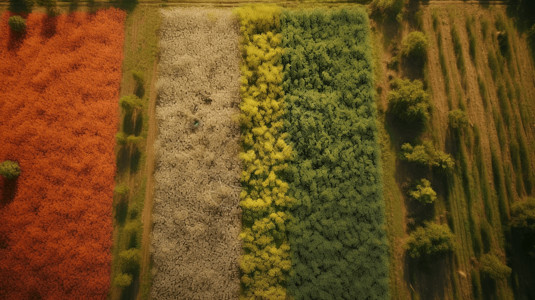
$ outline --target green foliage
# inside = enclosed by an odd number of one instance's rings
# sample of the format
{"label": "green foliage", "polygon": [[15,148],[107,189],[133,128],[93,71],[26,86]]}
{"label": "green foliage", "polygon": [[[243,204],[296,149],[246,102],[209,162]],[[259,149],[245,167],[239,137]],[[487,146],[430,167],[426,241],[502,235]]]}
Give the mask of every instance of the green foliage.
{"label": "green foliage", "polygon": [[11,30],[17,33],[22,33],[26,31],[26,21],[23,17],[16,15],[15,16],[11,16],[8,20],[8,25],[10,26]]}
{"label": "green foliage", "polygon": [[7,160],[1,163],[0,164],[0,176],[2,176],[9,180],[15,179],[16,178],[20,175],[21,171],[18,163],[14,161]]}
{"label": "green foliage", "polygon": [[290,193],[299,201],[291,210],[294,219],[288,228],[292,257],[292,275],[288,284],[289,297],[297,299],[388,299],[388,250],[384,225],[384,204],[382,196],[382,180],[379,164],[380,160],[374,92],[370,32],[367,15],[363,9],[336,10],[285,11],[281,17],[284,53],[282,57],[284,68],[284,78],[283,85],[286,103],[285,128],[288,133],[288,142],[296,152],[289,168],[284,174],[290,183]]}
{"label": "green foliage", "polygon": [[123,288],[129,287],[132,283],[133,278],[131,274],[119,273],[115,276],[115,277],[113,281],[114,285],[118,287]]}
{"label": "green foliage", "polygon": [[125,111],[130,112],[136,111],[142,109],[143,105],[143,101],[141,99],[134,95],[129,95],[127,96],[123,96],[119,101],[120,106],[125,110]]}
{"label": "green foliage", "polygon": [[127,144],[127,134],[121,131],[122,132],[117,133],[116,136],[116,141],[119,145],[123,146]]}
{"label": "green foliage", "polygon": [[427,56],[428,42],[426,35],[422,32],[418,31],[413,31],[405,37],[402,43],[401,50],[401,55],[405,58],[414,63],[423,64],[427,60]]}
{"label": "green foliage", "polygon": [[474,62],[475,64],[476,50],[476,42],[474,30],[473,26],[474,22],[474,18],[475,17],[471,16],[466,18],[466,22],[465,23],[468,36],[469,44],[469,53],[471,58]]}
{"label": "green foliage", "polygon": [[133,249],[124,250],[119,253],[119,263],[122,271],[126,273],[137,273],[139,269],[140,259],[141,258],[140,251],[139,249],[131,248]]}
{"label": "green foliage", "polygon": [[291,218],[288,208],[296,201],[288,195],[289,186],[279,175],[288,168],[287,162],[293,153],[291,147],[286,144],[282,118],[284,105],[283,92],[281,86],[282,76],[281,54],[282,56],[280,25],[280,8],[273,6],[246,6],[235,11],[239,18],[242,37],[241,45],[243,60],[241,67],[241,86],[240,93],[242,99],[240,121],[242,132],[243,151],[240,155],[243,166],[241,179],[243,188],[240,197],[240,205],[242,209],[243,227],[240,237],[243,243],[244,253],[240,261],[242,289],[242,296],[246,298],[286,298],[286,281],[291,267],[290,248],[286,235],[287,225]]}
{"label": "green foliage", "polygon": [[409,255],[413,258],[428,258],[449,253],[453,251],[454,247],[454,236],[447,225],[441,225],[433,223],[427,223],[422,227],[418,227],[415,231],[411,233],[407,242],[406,247]]}
{"label": "green foliage", "polygon": [[134,93],[137,97],[141,98],[144,96],[145,92],[144,85],[145,83],[144,74],[142,71],[134,70],[131,72],[135,82],[135,86]]}
{"label": "green foliage", "polygon": [[424,166],[436,168],[443,170],[451,170],[454,166],[454,161],[450,155],[441,151],[437,150],[434,146],[431,141],[424,141],[423,144],[414,146],[408,143],[403,144],[401,148],[401,159],[406,161],[411,162]]}
{"label": "green foliage", "polygon": [[457,30],[456,27],[452,26],[451,29],[451,34],[454,51],[456,57],[457,67],[461,74],[463,82],[463,86],[465,82],[466,70],[466,69],[464,57],[462,51],[462,46],[460,38]]}
{"label": "green foliage", "polygon": [[426,122],[429,118],[429,95],[424,91],[422,82],[418,80],[411,81],[407,79],[397,79],[392,82],[392,89],[387,96],[390,113],[394,114],[394,116],[400,120],[410,124],[421,124]]}
{"label": "green foliage", "polygon": [[448,120],[450,128],[457,130],[460,130],[464,128],[468,125],[468,118],[466,114],[467,113],[461,110],[457,109],[453,110],[448,113]]}
{"label": "green foliage", "polygon": [[421,179],[418,184],[417,184],[413,190],[409,191],[409,194],[411,198],[422,203],[428,204],[432,203],[437,199],[437,195],[435,191],[432,189],[430,180],[425,179]]}
{"label": "green foliage", "polygon": [[125,185],[117,185],[114,190],[115,195],[122,198],[123,197],[127,196],[129,192],[129,187]]}
{"label": "green foliage", "polygon": [[495,280],[499,280],[506,279],[510,276],[512,269],[506,265],[496,256],[489,253],[482,256],[480,260],[480,272],[485,275]]}
{"label": "green foliage", "polygon": [[511,210],[511,219],[510,224],[512,228],[518,229],[522,231],[526,234],[535,234],[535,198],[528,198],[527,201],[517,202],[512,205]]}

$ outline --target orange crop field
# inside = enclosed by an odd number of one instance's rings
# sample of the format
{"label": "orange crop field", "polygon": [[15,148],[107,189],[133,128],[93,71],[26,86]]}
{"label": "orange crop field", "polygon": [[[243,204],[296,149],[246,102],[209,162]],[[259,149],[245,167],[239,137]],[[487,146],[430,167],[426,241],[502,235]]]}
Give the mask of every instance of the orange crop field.
{"label": "orange crop field", "polygon": [[14,36],[9,29],[7,20],[9,16],[6,12],[0,18],[0,161],[10,160],[19,162],[21,173],[17,180],[0,179],[0,299],[105,299],[110,285],[112,233],[112,208],[115,168],[115,138],[119,116],[118,101],[123,51],[125,12],[115,9],[108,9],[92,14],[78,12],[51,18],[38,13],[28,15],[26,35]]}

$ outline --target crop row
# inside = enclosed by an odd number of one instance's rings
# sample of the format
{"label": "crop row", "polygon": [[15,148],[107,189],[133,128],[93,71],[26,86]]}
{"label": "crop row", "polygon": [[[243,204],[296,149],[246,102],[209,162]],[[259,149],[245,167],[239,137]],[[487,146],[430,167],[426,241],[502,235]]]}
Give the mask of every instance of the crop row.
{"label": "crop row", "polygon": [[286,295],[297,298],[386,298],[388,294],[388,251],[384,229],[384,214],[376,123],[376,110],[373,95],[372,68],[368,18],[362,9],[319,11],[283,11],[275,7],[265,7],[261,9],[242,8],[239,13],[243,43],[241,126],[243,149],[242,157],[243,165],[241,204],[243,211],[242,241],[245,252],[241,261],[243,293],[244,297],[282,297]]}

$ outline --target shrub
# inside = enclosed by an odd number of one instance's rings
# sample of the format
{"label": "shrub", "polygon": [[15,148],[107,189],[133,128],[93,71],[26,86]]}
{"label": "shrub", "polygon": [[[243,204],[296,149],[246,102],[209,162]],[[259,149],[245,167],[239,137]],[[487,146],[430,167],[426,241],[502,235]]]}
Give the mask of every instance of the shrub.
{"label": "shrub", "polygon": [[26,20],[22,17],[17,15],[15,16],[11,16],[8,20],[8,25],[10,26],[11,30],[17,33],[22,33],[26,31]]}
{"label": "shrub", "polygon": [[135,273],[138,271],[140,262],[140,258],[141,258],[139,249],[131,248],[133,249],[124,250],[119,253],[119,263],[122,271],[128,273]]}
{"label": "shrub", "polygon": [[417,31],[413,31],[405,37],[402,43],[401,51],[401,55],[405,58],[414,63],[422,64],[426,62],[427,58],[428,41],[426,36],[423,32]]}
{"label": "shrub", "polygon": [[520,229],[526,233],[535,233],[535,198],[528,198],[528,201],[518,202],[514,203],[511,207],[511,219],[510,224],[512,228]]}
{"label": "shrub", "polygon": [[401,159],[410,162],[416,163],[420,165],[429,167],[438,168],[444,170],[451,170],[454,166],[454,161],[449,154],[440,151],[435,148],[431,141],[424,141],[423,144],[414,146],[408,143],[403,144],[401,148]]}
{"label": "shrub", "polygon": [[8,160],[3,162],[0,165],[0,175],[4,177],[9,180],[17,178],[20,175],[21,171],[19,166],[17,162]]}
{"label": "shrub", "polygon": [[114,192],[117,196],[122,197],[120,198],[127,196],[129,192],[129,187],[125,185],[119,185],[115,187]]}
{"label": "shrub", "polygon": [[457,110],[453,110],[448,113],[448,120],[450,128],[457,130],[459,130],[465,128],[468,124],[468,119],[466,114],[463,110],[455,109]]}
{"label": "shrub", "polygon": [[120,132],[116,134],[116,141],[119,145],[123,146],[127,144],[127,137],[128,137],[125,132]]}
{"label": "shrub", "polygon": [[136,111],[142,108],[143,106],[143,102],[141,99],[134,95],[129,95],[127,96],[123,96],[120,100],[119,102],[121,106],[125,111],[130,112]]}
{"label": "shrub", "polygon": [[511,268],[504,264],[496,255],[490,254],[486,254],[481,257],[480,262],[480,269],[481,273],[495,280],[499,280],[508,278],[512,272]]}
{"label": "shrub", "polygon": [[392,89],[387,96],[390,113],[394,114],[395,117],[404,122],[413,124],[418,123],[420,124],[426,122],[429,118],[429,97],[428,93],[424,91],[422,82],[418,80],[411,81],[404,79],[397,79],[392,82]]}
{"label": "shrub", "polygon": [[411,233],[407,242],[406,247],[409,255],[413,258],[426,258],[439,256],[453,251],[454,247],[454,236],[447,225],[441,225],[433,223],[426,223],[423,227],[419,227],[415,231]]}
{"label": "shrub", "polygon": [[132,282],[133,278],[132,274],[118,273],[115,277],[113,281],[113,284],[118,287],[124,288],[130,286]]}
{"label": "shrub", "polygon": [[437,199],[437,195],[435,191],[432,189],[430,180],[425,179],[421,179],[414,189],[409,192],[410,197],[413,199],[422,203],[428,204],[432,203]]}

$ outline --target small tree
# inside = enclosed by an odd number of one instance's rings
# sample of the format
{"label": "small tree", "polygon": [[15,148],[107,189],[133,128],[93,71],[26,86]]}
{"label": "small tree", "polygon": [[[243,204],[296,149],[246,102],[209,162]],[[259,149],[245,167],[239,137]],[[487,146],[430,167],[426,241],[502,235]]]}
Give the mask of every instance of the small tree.
{"label": "small tree", "polygon": [[426,35],[419,31],[413,31],[403,40],[401,50],[401,54],[404,58],[409,60],[413,62],[422,64],[426,62],[427,58],[428,41]]}
{"label": "small tree", "polygon": [[431,182],[426,179],[421,179],[414,189],[409,192],[410,197],[413,199],[422,203],[428,204],[432,203],[437,199],[437,195],[435,191],[433,190],[431,186]]}
{"label": "small tree", "polygon": [[454,161],[449,154],[440,151],[435,148],[431,141],[424,141],[422,145],[418,145],[414,146],[408,143],[403,144],[401,148],[401,159],[410,162],[416,163],[420,165],[429,167],[436,168],[443,170],[451,170],[454,166]]}
{"label": "small tree", "polygon": [[120,252],[119,255],[119,260],[122,272],[132,273],[136,273],[137,272],[139,268],[140,258],[140,253],[139,249],[133,248],[131,249],[125,250]]}
{"label": "small tree", "polygon": [[410,234],[406,247],[409,255],[413,258],[427,257],[427,258],[448,253],[454,250],[454,236],[447,225],[441,225],[433,223],[426,223],[424,227],[420,227]]}
{"label": "small tree", "polygon": [[20,16],[16,15],[17,16],[11,16],[8,20],[8,24],[13,32],[20,33],[18,34],[25,32],[26,30],[26,20]]}
{"label": "small tree", "polygon": [[8,160],[3,162],[0,165],[0,175],[5,177],[7,179],[11,180],[16,178],[20,175],[21,171],[19,166],[17,162]]}
{"label": "small tree", "polygon": [[480,260],[480,269],[481,273],[495,280],[500,280],[505,279],[509,277],[511,273],[511,268],[506,265],[496,256],[489,253],[482,256]]}
{"label": "small tree", "polygon": [[511,207],[511,216],[510,225],[513,230],[521,237],[523,244],[527,251],[531,251],[531,255],[535,257],[535,198],[528,198],[527,201],[519,202],[514,203]]}
{"label": "small tree", "polygon": [[127,111],[128,112],[136,112],[143,107],[143,101],[136,96],[134,95],[129,95],[127,96],[123,96],[120,100],[119,104],[120,102],[121,107]]}
{"label": "small tree", "polygon": [[391,113],[400,120],[410,124],[419,123],[425,123],[429,118],[429,97],[428,93],[424,91],[422,82],[418,80],[413,81],[401,79],[397,79],[392,82],[392,89],[387,96],[390,113]]}
{"label": "small tree", "polygon": [[457,109],[453,110],[448,113],[448,119],[450,128],[457,130],[459,130],[465,128],[468,124],[468,118],[465,112],[461,110]]}
{"label": "small tree", "polygon": [[131,274],[120,273],[115,276],[114,281],[113,281],[115,286],[123,288],[130,286],[132,282],[133,278]]}
{"label": "small tree", "polygon": [[114,192],[119,198],[123,198],[128,195],[129,191],[129,187],[125,185],[119,185],[115,187]]}

